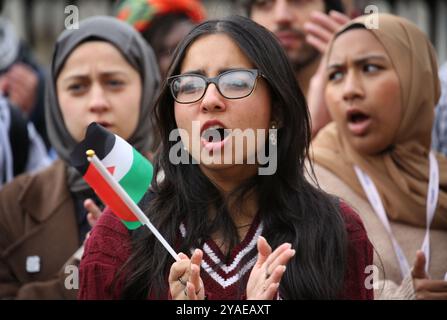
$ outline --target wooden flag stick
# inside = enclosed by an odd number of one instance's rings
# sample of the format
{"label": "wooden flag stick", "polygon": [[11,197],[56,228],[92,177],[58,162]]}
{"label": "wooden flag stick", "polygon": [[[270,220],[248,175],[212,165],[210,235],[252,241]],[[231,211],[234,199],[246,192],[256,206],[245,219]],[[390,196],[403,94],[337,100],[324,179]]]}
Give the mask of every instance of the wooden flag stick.
{"label": "wooden flag stick", "polygon": [[86,153],[88,159],[95,167],[101,175],[107,182],[114,191],[118,194],[127,206],[143,225],[146,225],[162,244],[176,261],[180,260],[177,254],[174,250],[165,239],[159,232],[155,226],[151,223],[149,219],[141,210],[130,197],[121,186],[113,177],[108,171],[95,154],[94,150],[88,150]]}

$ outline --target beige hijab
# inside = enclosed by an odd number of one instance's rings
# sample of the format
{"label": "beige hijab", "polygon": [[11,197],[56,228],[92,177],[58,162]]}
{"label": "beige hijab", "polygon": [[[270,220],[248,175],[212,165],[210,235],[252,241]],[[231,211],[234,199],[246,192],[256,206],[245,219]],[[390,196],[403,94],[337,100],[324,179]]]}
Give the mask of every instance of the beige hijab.
{"label": "beige hijab", "polygon": [[[313,142],[314,161],[335,173],[361,196],[367,199],[353,169],[353,164],[357,165],[369,175],[376,185],[389,218],[398,221],[421,227],[426,225],[426,207],[429,172],[429,164],[428,155],[430,150],[431,132],[434,116],[434,108],[440,96],[440,88],[435,51],[426,36],[411,22],[403,18],[387,14],[380,14],[378,29],[369,29],[383,46],[388,54],[400,81],[403,112],[402,120],[390,151],[373,156],[364,156],[355,151],[337,128],[335,123],[331,123],[321,131]],[[437,155],[440,176],[438,206],[432,225],[433,228],[447,229],[447,158]],[[354,24],[366,25],[367,16],[362,16],[350,22],[340,31],[338,35]],[[328,48],[330,53],[334,39]]]}

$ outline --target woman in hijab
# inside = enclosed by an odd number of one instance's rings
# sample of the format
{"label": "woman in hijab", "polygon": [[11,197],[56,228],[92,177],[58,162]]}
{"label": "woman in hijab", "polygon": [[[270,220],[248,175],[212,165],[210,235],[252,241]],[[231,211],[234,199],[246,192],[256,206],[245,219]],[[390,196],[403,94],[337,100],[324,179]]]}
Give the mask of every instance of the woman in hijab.
{"label": "woman in hijab", "polygon": [[376,283],[376,298],[447,298],[447,282],[442,280],[430,280],[429,275],[435,279],[443,279],[447,269],[447,253],[445,249],[447,238],[447,161],[444,157],[430,152],[430,138],[435,106],[440,94],[435,51],[426,36],[412,23],[402,18],[385,14],[379,16],[379,29],[367,29],[368,16],[359,17],[347,24],[333,39],[328,52],[327,84],[325,94],[329,110],[334,121],[318,134],[313,144],[315,170],[320,186],[327,191],[347,200],[360,213],[380,261],[378,267],[383,267],[382,281]]}
{"label": "woman in hijab", "polygon": [[60,159],[47,169],[34,175],[23,175],[4,187],[0,194],[0,298],[56,299],[76,297],[77,286],[66,272],[73,269],[62,268],[67,261],[66,267],[73,262],[70,258],[83,242],[90,228],[83,205],[86,198],[96,199],[93,192],[74,169],[68,165],[70,151],[84,136],[87,125],[95,121],[124,138],[143,154],[153,149],[150,114],[154,98],[159,88],[160,76],[153,51],[132,27],[114,18],[106,17],[92,17],[81,22],[80,29],[63,31],[56,43],[51,68],[51,75],[47,87],[46,121],[50,140]]}

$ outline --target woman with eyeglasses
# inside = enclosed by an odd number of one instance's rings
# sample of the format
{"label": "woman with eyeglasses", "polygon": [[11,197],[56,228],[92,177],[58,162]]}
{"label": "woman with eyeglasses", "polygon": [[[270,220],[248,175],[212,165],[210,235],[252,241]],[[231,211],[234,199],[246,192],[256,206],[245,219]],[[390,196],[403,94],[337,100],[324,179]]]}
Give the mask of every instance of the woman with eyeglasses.
{"label": "woman with eyeglasses", "polygon": [[[155,111],[162,142],[161,148],[156,156],[156,174],[163,172],[163,177],[153,181],[145,213],[179,254],[176,262],[151,233],[141,228],[130,233],[110,211],[104,212],[88,241],[80,272],[80,299],[372,299],[373,291],[367,280],[365,270],[372,262],[373,250],[363,226],[356,213],[341,201],[312,186],[305,178],[304,169],[311,134],[307,106],[285,54],[271,33],[247,18],[232,17],[225,19],[205,22],[193,29],[179,46],[170,69],[170,76],[162,89]],[[276,159],[276,165],[265,171]],[[242,135],[244,144],[237,144]]]}

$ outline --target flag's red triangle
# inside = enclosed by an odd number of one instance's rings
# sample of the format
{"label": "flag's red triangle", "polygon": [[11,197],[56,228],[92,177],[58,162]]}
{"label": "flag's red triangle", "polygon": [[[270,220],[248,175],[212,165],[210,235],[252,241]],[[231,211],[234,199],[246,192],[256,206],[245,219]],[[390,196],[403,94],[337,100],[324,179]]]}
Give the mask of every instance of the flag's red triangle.
{"label": "flag's red triangle", "polygon": [[113,166],[105,168],[112,174],[110,175],[114,175],[114,173],[116,166]]}

